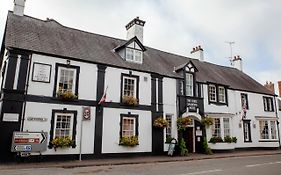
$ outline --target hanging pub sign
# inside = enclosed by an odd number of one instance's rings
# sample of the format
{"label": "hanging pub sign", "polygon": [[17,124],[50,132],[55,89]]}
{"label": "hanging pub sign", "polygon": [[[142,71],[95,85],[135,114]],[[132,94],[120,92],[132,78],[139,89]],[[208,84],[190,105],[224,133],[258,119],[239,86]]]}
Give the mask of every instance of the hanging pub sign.
{"label": "hanging pub sign", "polygon": [[90,120],[91,118],[91,108],[89,107],[84,107],[82,108],[83,114],[83,120]]}
{"label": "hanging pub sign", "polygon": [[187,103],[188,111],[191,112],[197,112],[198,104],[198,100],[194,99],[187,99]]}

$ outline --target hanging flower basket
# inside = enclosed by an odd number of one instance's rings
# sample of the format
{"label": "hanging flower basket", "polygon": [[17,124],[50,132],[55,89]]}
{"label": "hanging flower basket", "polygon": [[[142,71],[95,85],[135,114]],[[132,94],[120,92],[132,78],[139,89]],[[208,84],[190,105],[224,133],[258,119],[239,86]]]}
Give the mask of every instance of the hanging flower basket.
{"label": "hanging flower basket", "polygon": [[139,144],[138,137],[139,136],[133,136],[129,137],[121,137],[120,139],[120,143],[119,144],[123,146],[131,146],[131,147],[135,146]]}
{"label": "hanging flower basket", "polygon": [[191,117],[181,117],[183,118],[178,118],[177,121],[177,126],[178,130],[184,130],[190,125],[192,121]]}
{"label": "hanging flower basket", "polygon": [[56,152],[57,147],[58,148],[65,148],[74,147],[72,148],[76,147],[75,143],[74,139],[73,141],[70,137],[57,137],[51,141],[49,145],[49,148],[54,148]]}
{"label": "hanging flower basket", "polygon": [[57,97],[62,100],[67,100],[65,101],[69,100],[73,100],[79,98],[77,96],[70,91],[58,91],[57,93]]}
{"label": "hanging flower basket", "polygon": [[167,127],[168,123],[168,121],[162,117],[159,117],[155,119],[153,123],[153,126],[157,128],[163,128]]}
{"label": "hanging flower basket", "polygon": [[210,117],[205,117],[201,120],[201,124],[208,128],[209,126],[213,125],[213,119]]}
{"label": "hanging flower basket", "polygon": [[132,106],[134,106],[138,105],[138,99],[132,96],[123,96],[122,99],[122,103]]}

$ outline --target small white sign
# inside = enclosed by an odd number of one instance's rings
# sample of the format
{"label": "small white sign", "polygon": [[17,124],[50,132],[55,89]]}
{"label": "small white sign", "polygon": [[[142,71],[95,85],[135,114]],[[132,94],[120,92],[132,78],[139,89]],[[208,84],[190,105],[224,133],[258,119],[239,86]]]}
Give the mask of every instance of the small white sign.
{"label": "small white sign", "polygon": [[202,130],[196,130],[196,136],[202,136],[203,135]]}
{"label": "small white sign", "polygon": [[47,118],[39,117],[28,117],[27,120],[30,121],[44,122],[48,121],[47,120]]}
{"label": "small white sign", "polygon": [[7,122],[18,122],[19,120],[19,114],[15,113],[5,113],[4,112],[2,121]]}

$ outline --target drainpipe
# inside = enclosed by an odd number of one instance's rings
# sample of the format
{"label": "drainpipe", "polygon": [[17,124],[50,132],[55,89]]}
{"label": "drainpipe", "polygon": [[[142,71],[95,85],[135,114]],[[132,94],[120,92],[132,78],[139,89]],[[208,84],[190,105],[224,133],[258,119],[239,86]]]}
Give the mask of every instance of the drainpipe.
{"label": "drainpipe", "polygon": [[[280,126],[279,120],[278,120],[277,121],[277,126],[278,136],[279,148],[281,148],[280,137],[280,133],[279,124]],[[278,110],[276,102],[276,96],[274,96],[274,102],[275,108],[275,112],[277,119],[278,119],[279,119],[277,110]]]}
{"label": "drainpipe", "polygon": [[23,104],[22,117],[20,127],[20,131],[23,131],[23,127],[25,119],[26,103],[26,96],[28,91],[29,83],[30,72],[32,59],[32,53],[29,57],[29,59],[28,70],[27,70],[28,72],[26,80],[26,89],[24,95],[24,100]]}

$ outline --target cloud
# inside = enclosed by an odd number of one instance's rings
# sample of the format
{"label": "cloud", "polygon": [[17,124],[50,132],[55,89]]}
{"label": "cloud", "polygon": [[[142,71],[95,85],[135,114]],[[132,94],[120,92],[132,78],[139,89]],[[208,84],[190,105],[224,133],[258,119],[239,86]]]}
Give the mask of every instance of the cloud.
{"label": "cloud", "polygon": [[[202,0],[153,0],[140,0],[136,1],[132,0],[124,0],[120,1],[112,0],[86,0],[82,1],[68,0],[50,0],[46,1],[42,0],[27,0],[26,5],[25,14],[38,18],[45,19],[48,17],[53,18],[64,25],[99,34],[126,39],[126,34],[125,25],[132,19],[137,16],[146,21],[144,32],[144,39],[145,45],[170,52],[182,55],[189,56],[192,47],[199,45],[203,46],[205,52],[206,60],[217,64],[226,65],[230,65],[228,57],[230,56],[229,45],[224,41],[235,41],[233,48],[233,55],[239,54],[243,59],[243,63],[245,72],[262,83],[268,80],[276,81],[280,79],[281,55],[281,23],[277,21],[281,14],[280,8],[281,4],[281,0],[270,0],[266,1],[262,0],[214,0],[210,1]],[[0,16],[0,23],[2,31],[6,17],[2,10]],[[6,10],[12,7],[12,2],[6,1],[1,3]]]}

